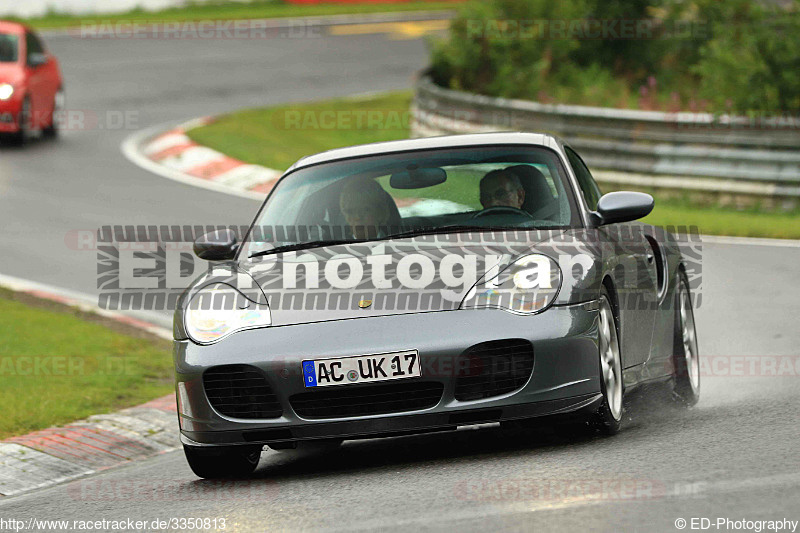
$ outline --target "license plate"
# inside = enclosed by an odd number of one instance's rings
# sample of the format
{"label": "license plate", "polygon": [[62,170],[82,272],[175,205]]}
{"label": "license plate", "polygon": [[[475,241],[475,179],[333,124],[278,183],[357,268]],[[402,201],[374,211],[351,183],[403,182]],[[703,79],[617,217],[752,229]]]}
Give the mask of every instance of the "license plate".
{"label": "license plate", "polygon": [[396,380],[417,377],[421,377],[421,365],[417,350],[339,358],[333,358],[302,361],[302,365],[305,387],[315,387]]}

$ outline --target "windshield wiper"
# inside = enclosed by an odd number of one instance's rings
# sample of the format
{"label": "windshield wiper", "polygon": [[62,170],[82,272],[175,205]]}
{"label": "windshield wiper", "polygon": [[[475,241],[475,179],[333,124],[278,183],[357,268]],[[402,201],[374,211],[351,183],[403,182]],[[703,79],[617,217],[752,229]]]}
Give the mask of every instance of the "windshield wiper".
{"label": "windshield wiper", "polygon": [[307,249],[325,246],[329,246],[343,244],[350,244],[364,241],[355,240],[349,239],[351,240],[321,240],[289,244],[275,247],[268,250],[257,251],[247,257],[250,258],[274,254]]}
{"label": "windshield wiper", "polygon": [[352,244],[381,241],[425,235],[440,234],[474,231],[480,232],[512,230],[521,228],[514,226],[485,226],[463,225],[446,225],[446,226],[418,228],[384,236],[365,239],[333,240],[319,240],[300,243],[294,243],[280,246],[267,250],[256,252],[247,257],[252,258],[286,252],[295,251],[326,246],[345,244]]}
{"label": "windshield wiper", "polygon": [[394,234],[389,235],[378,240],[384,240],[436,234],[441,234],[473,231],[480,232],[519,229],[518,227],[498,226],[485,226],[463,225],[447,225],[436,227],[428,227],[418,228]]}

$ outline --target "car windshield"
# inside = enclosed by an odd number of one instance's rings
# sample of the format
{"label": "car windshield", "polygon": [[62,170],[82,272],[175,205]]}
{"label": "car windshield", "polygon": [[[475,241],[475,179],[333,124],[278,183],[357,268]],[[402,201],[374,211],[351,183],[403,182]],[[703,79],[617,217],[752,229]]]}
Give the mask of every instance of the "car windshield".
{"label": "car windshield", "polygon": [[509,229],[548,229],[574,226],[578,221],[573,198],[557,155],[547,148],[514,145],[440,149],[386,154],[342,160],[302,168],[287,175],[279,181],[262,210],[243,248],[245,258],[286,249],[308,247],[330,243],[353,242],[386,239],[394,237],[457,231]]}
{"label": "car windshield", "polygon": [[18,53],[18,39],[16,35],[0,33],[0,63],[12,63],[17,61]]}

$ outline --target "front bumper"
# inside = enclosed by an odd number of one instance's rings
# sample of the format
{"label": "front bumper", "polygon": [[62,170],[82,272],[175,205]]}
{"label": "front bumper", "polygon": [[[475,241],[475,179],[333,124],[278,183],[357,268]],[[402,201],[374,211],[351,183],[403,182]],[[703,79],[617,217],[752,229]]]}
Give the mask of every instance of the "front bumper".
{"label": "front bumper", "polygon": [[0,101],[0,133],[14,133],[18,131],[18,120],[21,108],[21,101],[16,100],[16,96],[6,101]]}
{"label": "front bumper", "polygon": [[[597,311],[593,303],[553,307],[538,315],[520,316],[494,309],[448,311],[365,318],[266,328],[240,332],[214,345],[200,346],[185,340],[175,342],[176,376],[181,437],[184,444],[198,446],[263,443],[324,438],[349,438],[390,435],[452,428],[456,426],[566,413],[597,406],[601,400],[597,340]],[[519,389],[499,396],[469,401],[456,401],[454,394],[456,379],[455,372],[441,372],[434,376],[423,374],[422,378],[443,382],[445,392],[436,406],[421,410],[346,418],[304,419],[293,410],[289,397],[309,390],[304,387],[301,369],[301,360],[325,357],[337,357],[417,349],[424,368],[452,368],[431,363],[463,352],[472,346],[486,341],[522,337],[533,344],[534,364],[530,379]],[[257,420],[232,418],[218,413],[209,403],[203,387],[202,373],[211,366],[247,363],[262,370],[283,409],[280,418]]]}

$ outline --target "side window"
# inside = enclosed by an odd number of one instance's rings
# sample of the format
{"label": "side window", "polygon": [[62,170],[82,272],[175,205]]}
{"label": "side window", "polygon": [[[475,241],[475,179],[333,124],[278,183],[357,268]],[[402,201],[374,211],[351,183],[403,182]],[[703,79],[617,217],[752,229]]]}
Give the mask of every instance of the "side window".
{"label": "side window", "polygon": [[36,35],[31,32],[26,32],[26,49],[27,57],[29,60],[32,54],[40,54],[44,53],[44,48],[42,43]]}
{"label": "side window", "polygon": [[569,161],[574,171],[579,185],[587,205],[591,210],[595,210],[601,194],[600,189],[586,166],[578,155],[568,147],[564,147]]}

